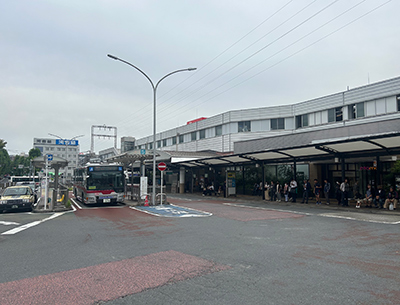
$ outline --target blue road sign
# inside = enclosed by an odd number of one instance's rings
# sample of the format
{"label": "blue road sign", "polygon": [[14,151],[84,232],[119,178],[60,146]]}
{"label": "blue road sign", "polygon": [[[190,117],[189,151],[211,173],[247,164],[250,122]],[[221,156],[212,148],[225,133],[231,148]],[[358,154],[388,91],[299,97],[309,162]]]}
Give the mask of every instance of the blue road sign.
{"label": "blue road sign", "polygon": [[51,154],[47,154],[47,159],[48,161],[52,161],[53,159],[53,155]]}
{"label": "blue road sign", "polygon": [[131,208],[151,214],[156,216],[169,217],[203,217],[212,216],[212,213],[191,209],[174,205],[161,205],[157,206],[141,206],[131,207]]}
{"label": "blue road sign", "polygon": [[146,150],[145,149],[141,149],[140,152],[141,155],[145,155],[146,154]]}

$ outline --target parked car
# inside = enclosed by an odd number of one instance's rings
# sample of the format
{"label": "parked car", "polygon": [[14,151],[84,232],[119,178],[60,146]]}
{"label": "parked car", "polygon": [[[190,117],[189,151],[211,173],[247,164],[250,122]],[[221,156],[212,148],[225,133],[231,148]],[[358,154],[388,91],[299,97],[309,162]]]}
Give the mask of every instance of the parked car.
{"label": "parked car", "polygon": [[32,207],[35,202],[35,195],[30,186],[26,185],[22,185],[18,186],[13,186],[6,188],[0,198],[0,212],[11,210],[18,210],[23,209],[31,211]]}

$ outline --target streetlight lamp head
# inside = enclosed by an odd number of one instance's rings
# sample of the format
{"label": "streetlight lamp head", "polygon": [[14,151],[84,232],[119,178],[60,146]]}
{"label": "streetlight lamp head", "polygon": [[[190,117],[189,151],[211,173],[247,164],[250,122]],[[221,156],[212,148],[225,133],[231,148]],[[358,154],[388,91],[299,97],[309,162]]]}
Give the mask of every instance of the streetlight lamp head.
{"label": "streetlight lamp head", "polygon": [[186,70],[191,71],[197,70],[197,68],[189,68]]}
{"label": "streetlight lamp head", "polygon": [[119,58],[113,55],[109,54],[107,54],[107,56],[115,60],[119,60]]}

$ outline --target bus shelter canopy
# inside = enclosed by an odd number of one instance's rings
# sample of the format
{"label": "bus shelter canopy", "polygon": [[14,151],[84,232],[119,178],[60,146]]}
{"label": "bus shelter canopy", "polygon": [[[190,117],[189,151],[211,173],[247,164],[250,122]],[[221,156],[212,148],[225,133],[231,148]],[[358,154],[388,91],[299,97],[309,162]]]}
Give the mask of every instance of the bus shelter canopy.
{"label": "bus shelter canopy", "polygon": [[[48,163],[49,167],[54,169],[58,168],[63,168],[67,166],[68,165],[68,161],[67,160],[60,157],[54,156],[53,155],[53,159],[50,161],[48,161]],[[37,168],[44,168],[46,164],[46,156],[41,156],[34,158],[32,162],[32,165]]]}
{"label": "bus shelter canopy", "polygon": [[[232,166],[237,166],[263,162],[267,164],[280,163],[315,161],[329,161],[338,158],[374,158],[377,156],[395,156],[400,155],[400,119],[395,119],[382,122],[377,122],[353,126],[345,126],[327,130],[321,130],[311,131],[244,141],[235,143],[235,151],[230,155],[184,161],[177,163],[182,166],[192,167],[221,166],[225,167]],[[369,130],[371,133],[366,134]]]}

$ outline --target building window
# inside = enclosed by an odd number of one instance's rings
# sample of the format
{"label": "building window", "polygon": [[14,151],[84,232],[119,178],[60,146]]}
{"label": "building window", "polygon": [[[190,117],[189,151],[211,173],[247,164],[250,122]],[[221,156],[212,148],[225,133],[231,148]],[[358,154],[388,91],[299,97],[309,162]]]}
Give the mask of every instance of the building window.
{"label": "building window", "polygon": [[250,132],[251,130],[251,121],[240,121],[242,122],[238,122],[238,132]]}
{"label": "building window", "polygon": [[191,141],[196,141],[196,132],[191,132]]}
{"label": "building window", "polygon": [[172,138],[172,145],[176,145],[176,141],[177,143],[176,138],[175,136],[173,137]]}
{"label": "building window", "polygon": [[161,146],[161,140],[158,140],[157,143],[157,148],[160,148]]}
{"label": "building window", "polygon": [[183,143],[184,141],[184,135],[179,135],[179,143]]}
{"label": "building window", "polygon": [[51,144],[51,140],[47,140],[47,143]]}
{"label": "building window", "polygon": [[335,109],[329,109],[328,112],[328,122],[334,122],[335,120]]}
{"label": "building window", "polygon": [[163,139],[163,147],[167,146],[167,139]]}
{"label": "building window", "polygon": [[305,115],[300,115],[296,116],[296,128],[300,128],[305,127],[309,125],[308,120],[308,114],[303,114]]}
{"label": "building window", "polygon": [[219,125],[215,127],[215,135],[217,136],[221,136],[222,134],[222,125]]}
{"label": "building window", "polygon": [[201,129],[199,133],[200,139],[204,139],[206,134],[206,132],[204,128],[202,131]]}
{"label": "building window", "polygon": [[271,119],[271,130],[274,130],[285,129],[284,118],[280,118],[276,119]]}
{"label": "building window", "polygon": [[399,95],[396,97],[397,101],[397,111],[400,111],[400,95]]}
{"label": "building window", "polygon": [[362,101],[361,103],[353,104],[348,106],[349,119],[354,119],[358,118],[363,117],[365,116],[364,111],[364,104]]}
{"label": "building window", "polygon": [[149,143],[148,146],[150,150],[153,149],[153,143]]}
{"label": "building window", "polygon": [[338,108],[330,109],[328,111],[328,122],[335,122],[341,121],[343,120],[343,116],[342,107],[336,107]]}
{"label": "building window", "polygon": [[343,119],[343,114],[342,109],[341,107],[337,107],[336,109],[335,107],[336,121],[342,121]]}

